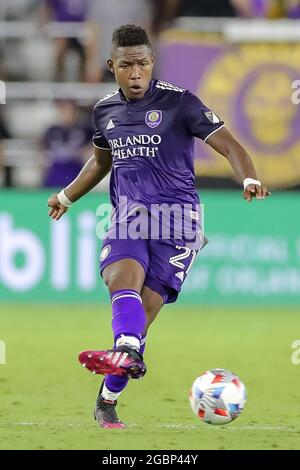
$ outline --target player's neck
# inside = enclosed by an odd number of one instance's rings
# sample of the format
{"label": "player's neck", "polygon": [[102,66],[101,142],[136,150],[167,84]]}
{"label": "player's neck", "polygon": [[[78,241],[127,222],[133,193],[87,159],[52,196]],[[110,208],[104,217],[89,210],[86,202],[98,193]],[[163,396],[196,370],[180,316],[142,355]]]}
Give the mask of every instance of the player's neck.
{"label": "player's neck", "polygon": [[120,91],[122,94],[124,98],[127,102],[136,101],[140,101],[144,99],[147,95],[148,91],[150,90],[151,84],[151,83],[153,79],[151,79],[148,86],[145,91],[143,95],[141,96],[135,96],[131,97],[127,96],[123,89],[120,86]]}
{"label": "player's neck", "polygon": [[124,97],[127,102],[133,101],[137,101],[141,100],[145,97],[147,89],[145,92],[143,95],[144,96],[133,97],[129,97],[125,94],[123,90],[121,88],[121,91]]}

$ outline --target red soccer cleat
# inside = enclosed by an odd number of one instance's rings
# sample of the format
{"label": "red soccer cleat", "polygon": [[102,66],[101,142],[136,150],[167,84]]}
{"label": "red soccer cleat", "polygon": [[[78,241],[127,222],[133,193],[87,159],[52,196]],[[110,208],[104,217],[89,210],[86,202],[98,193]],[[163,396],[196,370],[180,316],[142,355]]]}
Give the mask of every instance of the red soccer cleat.
{"label": "red soccer cleat", "polygon": [[137,379],[142,378],[146,372],[146,366],[141,355],[136,351],[128,347],[124,346],[112,350],[96,351],[84,351],[79,354],[79,360],[81,364],[95,374],[112,375],[127,376],[128,378]]}

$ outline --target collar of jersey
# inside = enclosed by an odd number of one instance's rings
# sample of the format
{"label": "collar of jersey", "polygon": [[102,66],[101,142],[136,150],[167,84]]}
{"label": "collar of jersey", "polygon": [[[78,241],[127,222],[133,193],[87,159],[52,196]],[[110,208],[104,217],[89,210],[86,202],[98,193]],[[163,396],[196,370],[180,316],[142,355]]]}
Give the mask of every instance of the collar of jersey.
{"label": "collar of jersey", "polygon": [[147,90],[146,91],[143,98],[139,99],[132,99],[128,101],[125,96],[121,88],[119,88],[119,92],[122,100],[123,100],[129,105],[140,106],[138,105],[144,106],[146,98],[148,100],[152,93],[155,88],[155,85],[157,80],[153,79],[151,79],[150,83]]}

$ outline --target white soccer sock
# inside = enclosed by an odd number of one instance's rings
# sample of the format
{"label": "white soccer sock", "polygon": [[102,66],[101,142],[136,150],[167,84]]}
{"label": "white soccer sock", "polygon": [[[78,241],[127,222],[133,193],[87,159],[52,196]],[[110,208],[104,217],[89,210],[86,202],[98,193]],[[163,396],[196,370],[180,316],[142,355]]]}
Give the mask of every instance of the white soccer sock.
{"label": "white soccer sock", "polygon": [[139,339],[133,336],[130,336],[122,335],[117,339],[116,343],[116,347],[125,346],[127,346],[139,352],[140,347],[140,343]]}
{"label": "white soccer sock", "polygon": [[101,396],[105,399],[103,400],[113,401],[117,400],[120,395],[121,394],[123,390],[119,392],[111,392],[103,383],[103,388],[101,394]]}

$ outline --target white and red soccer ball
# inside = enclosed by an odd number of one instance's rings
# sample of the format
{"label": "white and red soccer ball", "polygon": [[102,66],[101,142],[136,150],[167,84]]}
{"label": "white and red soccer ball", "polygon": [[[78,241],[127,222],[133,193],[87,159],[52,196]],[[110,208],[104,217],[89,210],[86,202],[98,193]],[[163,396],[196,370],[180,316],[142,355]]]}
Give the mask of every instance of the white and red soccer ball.
{"label": "white and red soccer ball", "polygon": [[191,388],[189,396],[191,407],[196,416],[206,423],[216,425],[220,425],[229,423],[238,417],[243,411],[247,396],[245,387],[242,381],[236,375],[229,371],[224,369],[213,369],[204,373],[195,380]]}

